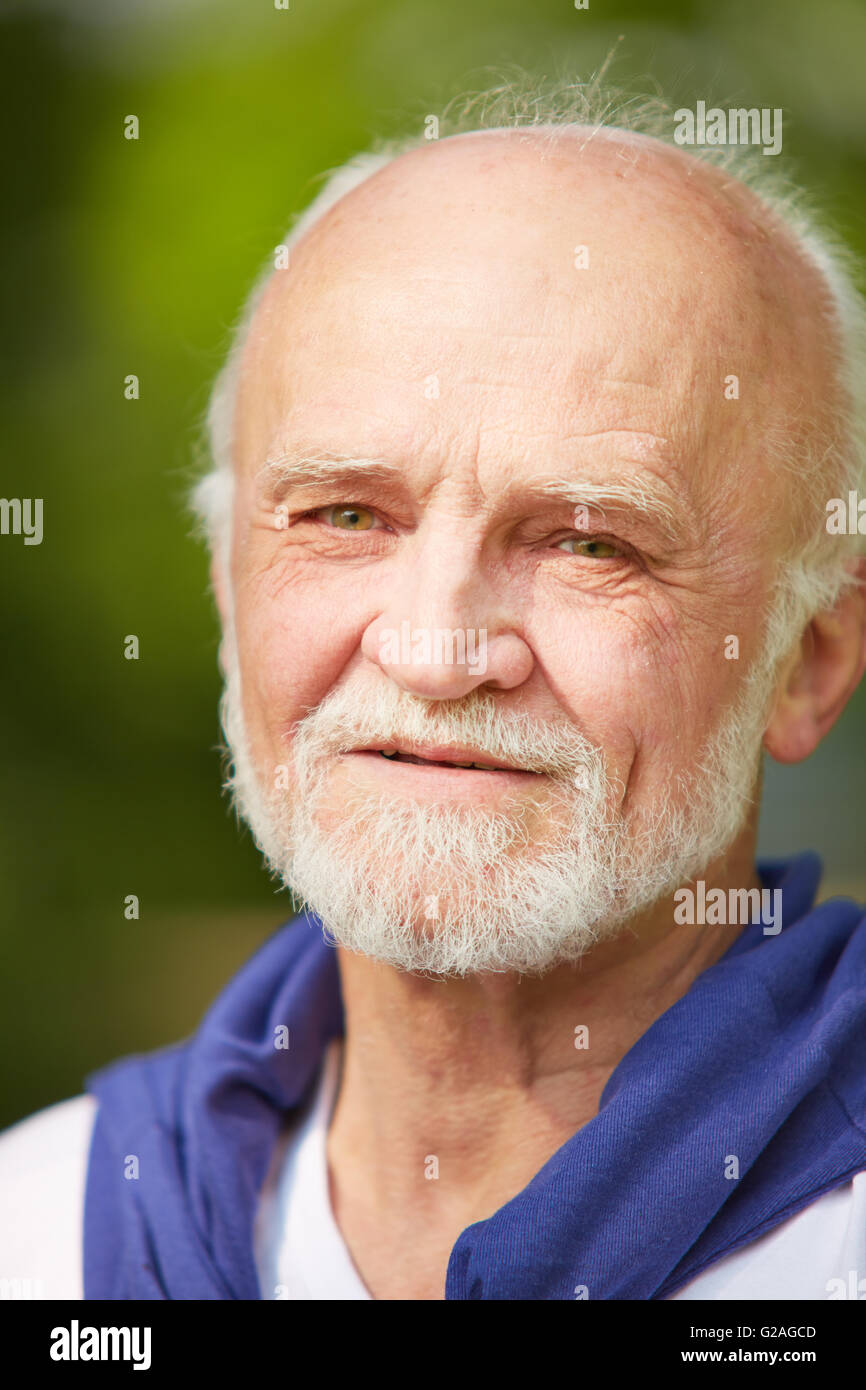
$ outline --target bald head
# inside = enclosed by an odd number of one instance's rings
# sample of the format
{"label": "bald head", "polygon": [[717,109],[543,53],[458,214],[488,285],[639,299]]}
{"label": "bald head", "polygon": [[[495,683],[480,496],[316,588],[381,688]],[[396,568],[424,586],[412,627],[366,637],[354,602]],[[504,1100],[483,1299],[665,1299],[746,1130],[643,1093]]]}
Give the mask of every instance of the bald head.
{"label": "bald head", "polygon": [[607,457],[636,455],[649,466],[664,467],[710,528],[724,526],[748,497],[761,494],[769,529],[787,542],[815,523],[809,492],[793,489],[779,459],[825,453],[839,412],[835,372],[838,348],[826,283],[784,226],[743,184],[685,152],[650,138],[617,131],[533,129],[481,131],[427,144],[401,155],[338,201],[293,247],[290,268],[274,271],[250,328],[241,365],[235,427],[235,459],[243,474],[303,440],[323,448],[337,401],[356,450],[372,448],[371,423],[387,419],[397,451],[442,448],[461,466],[474,457],[488,469],[508,464],[495,442],[520,432],[527,457],[565,465],[582,457],[581,439],[605,440]]}

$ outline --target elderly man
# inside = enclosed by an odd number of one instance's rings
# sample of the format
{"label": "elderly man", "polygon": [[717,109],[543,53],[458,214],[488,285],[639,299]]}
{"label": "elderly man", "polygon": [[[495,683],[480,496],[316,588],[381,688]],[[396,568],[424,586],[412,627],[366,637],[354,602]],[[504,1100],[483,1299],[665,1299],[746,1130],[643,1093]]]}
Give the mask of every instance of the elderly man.
{"label": "elderly man", "polygon": [[[306,906],[232,980],[191,1040],[149,1056],[121,1060],[88,1079],[88,1093],[21,1123],[2,1139],[3,1193],[18,1214],[14,1257],[61,1296],[120,1299],[601,1299],[832,1298],[866,1262],[866,924],[850,900],[814,906],[821,866],[813,855],[755,865],[761,748],[783,763],[806,759],[844,710],[866,664],[862,565],[852,537],[827,529],[828,503],[861,483],[854,382],[863,316],[840,257],[786,202],[673,143],[673,131],[601,126],[588,110],[536,109],[534,122],[466,130],[360,158],[335,174],[260,281],[215,392],[210,418],[216,466],[196,494],[212,535],[234,796],[273,872]],[[38,1226],[32,1214],[47,1185],[56,1219]]]}

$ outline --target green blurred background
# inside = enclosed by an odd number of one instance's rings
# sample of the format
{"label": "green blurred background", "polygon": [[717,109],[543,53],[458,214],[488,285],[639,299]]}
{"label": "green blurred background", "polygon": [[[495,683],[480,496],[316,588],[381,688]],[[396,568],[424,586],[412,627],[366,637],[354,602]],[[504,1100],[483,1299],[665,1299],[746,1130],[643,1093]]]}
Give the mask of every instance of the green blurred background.
{"label": "green blurred background", "polygon": [[[292,908],[270,882],[219,790],[217,623],[207,589],[207,560],[183,508],[201,415],[237,312],[262,260],[318,188],[315,177],[380,136],[418,128],[456,92],[487,85],[489,64],[588,77],[622,35],[611,77],[659,87],[674,100],[784,108],[786,155],[860,258],[866,250],[862,189],[866,186],[866,9],[856,0],[592,1],[585,12],[562,0],[296,0],[283,12],[268,0],[66,0],[5,4],[0,24],[7,168],[3,183],[3,497],[44,497],[46,534],[40,547],[0,537],[3,758],[0,1126],[81,1089],[85,1072],[114,1057],[188,1035],[221,985]],[[826,857],[826,895],[839,889],[866,896],[863,839],[866,692],[862,690],[817,754],[800,768],[768,767],[760,849],[768,856],[814,847]],[[122,382],[130,372],[141,378],[140,400],[125,401]],[[140,920],[124,920],[124,896],[140,895]],[[140,660],[123,659],[123,638],[140,637]],[[123,139],[124,116],[140,118],[139,141]]]}

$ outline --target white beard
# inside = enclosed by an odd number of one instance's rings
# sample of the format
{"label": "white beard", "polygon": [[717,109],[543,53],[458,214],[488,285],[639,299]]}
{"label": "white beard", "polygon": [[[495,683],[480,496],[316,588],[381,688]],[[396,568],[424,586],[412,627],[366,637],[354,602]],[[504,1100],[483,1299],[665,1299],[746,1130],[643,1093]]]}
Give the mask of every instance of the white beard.
{"label": "white beard", "polygon": [[[692,769],[674,779],[651,807],[625,817],[619,809],[623,792],[606,775],[603,753],[565,720],[539,722],[509,711],[489,690],[480,688],[458,701],[430,701],[406,693],[389,682],[366,688],[338,687],[297,725],[290,746],[289,792],[265,788],[248,749],[234,640],[228,633],[222,646],[226,680],[220,710],[234,768],[227,784],[272,872],[320,917],[329,940],[404,971],[448,977],[495,970],[540,975],[561,963],[577,961],[593,944],[617,935],[634,916],[697,875],[729,847],[745,821],[756,783],[772,673],[759,657],[754,662],[737,705],[727,712]],[[325,828],[316,816],[338,752],[401,740],[469,745],[481,756],[547,772],[532,805],[516,798],[494,811],[476,805],[432,804],[358,791]]]}

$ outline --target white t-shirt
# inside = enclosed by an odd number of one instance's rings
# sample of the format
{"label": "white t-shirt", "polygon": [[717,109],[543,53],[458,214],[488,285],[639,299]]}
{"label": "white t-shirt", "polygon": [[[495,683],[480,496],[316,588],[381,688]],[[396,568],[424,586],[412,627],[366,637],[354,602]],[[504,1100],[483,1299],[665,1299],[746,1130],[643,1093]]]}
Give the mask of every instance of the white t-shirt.
{"label": "white t-shirt", "polygon": [[[0,1134],[0,1298],[83,1299],[83,1210],[90,1141],[97,1101],[85,1094],[46,1108]],[[308,1103],[278,1141],[260,1197],[254,1225],[254,1245],[263,1299],[326,1301],[371,1298],[348,1252],[330,1205],[325,1142],[339,1082],[342,1042],[338,1038],[328,1046],[317,1084]],[[675,1300],[823,1300],[866,1296],[866,1170],[735,1253],[723,1258],[671,1297]]]}

